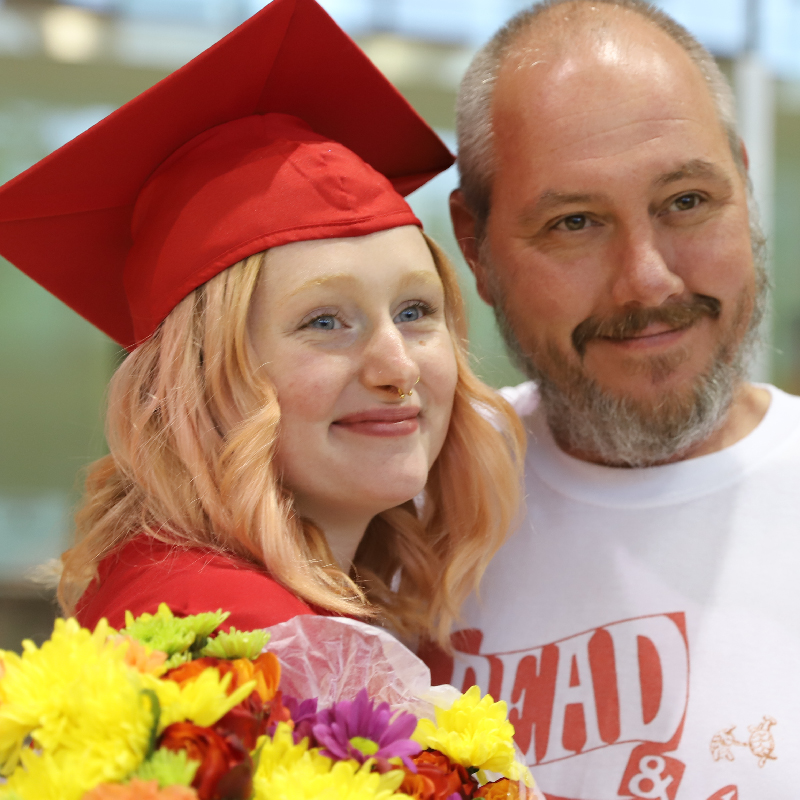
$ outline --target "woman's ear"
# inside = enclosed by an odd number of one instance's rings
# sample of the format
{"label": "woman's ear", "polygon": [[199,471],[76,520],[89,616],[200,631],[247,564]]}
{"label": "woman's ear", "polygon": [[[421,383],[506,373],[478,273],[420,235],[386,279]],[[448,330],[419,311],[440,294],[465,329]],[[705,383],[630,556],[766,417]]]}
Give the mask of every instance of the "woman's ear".
{"label": "woman's ear", "polygon": [[449,203],[452,223],[456,238],[465,260],[476,278],[477,291],[482,299],[490,306],[494,305],[487,277],[486,270],[481,261],[479,243],[476,234],[477,221],[474,214],[465,201],[463,193],[459,188],[451,193]]}

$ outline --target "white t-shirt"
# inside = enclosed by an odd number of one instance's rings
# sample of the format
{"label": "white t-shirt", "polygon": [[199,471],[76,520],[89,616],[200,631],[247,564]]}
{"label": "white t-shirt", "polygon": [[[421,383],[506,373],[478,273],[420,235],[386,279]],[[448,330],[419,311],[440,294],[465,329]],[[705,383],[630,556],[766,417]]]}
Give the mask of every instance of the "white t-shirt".
{"label": "white t-shirt", "polygon": [[527,516],[493,561],[482,584],[481,600],[470,599],[465,610],[454,663],[434,659],[434,675],[461,688],[475,683],[508,703],[520,746],[541,788],[551,800],[795,800],[800,797],[800,400],[770,386],[771,404],[762,422],[749,436],[721,452],[669,465],[643,469],[608,468],[570,458],[557,447],[547,427],[533,384],[504,391],[525,421],[530,436],[526,462]]}

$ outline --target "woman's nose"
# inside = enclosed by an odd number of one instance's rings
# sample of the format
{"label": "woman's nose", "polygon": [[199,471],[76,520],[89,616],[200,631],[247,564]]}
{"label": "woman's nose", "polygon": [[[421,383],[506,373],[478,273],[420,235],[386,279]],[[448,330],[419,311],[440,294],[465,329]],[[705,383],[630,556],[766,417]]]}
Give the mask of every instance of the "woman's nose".
{"label": "woman's nose", "polygon": [[418,364],[409,352],[406,339],[394,323],[390,321],[374,329],[364,351],[364,360],[362,372],[362,380],[368,387],[394,392],[402,398],[411,393],[420,376]]}

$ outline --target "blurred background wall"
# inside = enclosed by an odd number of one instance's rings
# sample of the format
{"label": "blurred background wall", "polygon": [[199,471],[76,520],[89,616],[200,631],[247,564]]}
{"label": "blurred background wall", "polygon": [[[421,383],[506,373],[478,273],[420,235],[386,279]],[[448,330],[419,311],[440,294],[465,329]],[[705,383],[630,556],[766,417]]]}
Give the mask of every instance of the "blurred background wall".
{"label": "blurred background wall", "polygon": [[[72,511],[80,494],[79,470],[104,452],[102,409],[106,383],[121,355],[113,343],[0,258],[0,648],[18,648],[21,637],[45,638],[56,614],[51,592],[28,581],[31,568],[59,555],[69,543]],[[266,3],[255,0],[0,0],[0,183],[5,182],[206,48]],[[800,393],[800,54],[800,4],[795,0],[665,0],[658,4],[689,27],[715,54],[736,86],[743,135],[750,150],[754,184],[772,242],[773,309],[765,334],[766,345],[755,376]],[[457,84],[474,51],[507,17],[527,4],[516,0],[321,0],[326,8],[453,148],[454,102]],[[471,340],[477,372],[496,387],[522,379],[507,360],[489,309],[478,300],[450,230],[446,199],[457,179],[453,168],[410,198],[429,231],[459,264],[471,317]]]}

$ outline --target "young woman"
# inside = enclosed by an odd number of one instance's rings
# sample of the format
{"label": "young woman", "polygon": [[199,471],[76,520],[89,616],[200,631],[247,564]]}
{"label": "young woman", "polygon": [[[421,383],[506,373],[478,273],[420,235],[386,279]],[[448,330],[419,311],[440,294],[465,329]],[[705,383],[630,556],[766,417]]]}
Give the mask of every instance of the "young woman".
{"label": "young woman", "polygon": [[[111,381],[107,427],[109,454],[90,469],[74,547],[65,553],[59,596],[64,610],[91,627],[103,616],[122,626],[126,609],[138,615],[166,601],[179,615],[220,608],[232,612],[227,624],[244,629],[267,626],[301,613],[343,614],[385,622],[404,634],[428,636],[444,643],[460,604],[474,587],[516,513],[521,428],[509,406],[474,377],[466,361],[464,312],[453,270],[391,183],[369,138],[361,136],[364,118],[332,125],[338,136],[325,133],[294,114],[246,112],[231,121],[228,108],[221,123],[151,151],[162,151],[123,207],[130,234],[114,246],[132,333],[120,333],[106,305],[96,313],[131,351]],[[389,124],[406,144],[415,173],[398,182],[414,187],[448,164],[434,135],[407,106],[396,106]],[[393,102],[393,91],[365,60],[347,74],[348,92],[370,93],[369,105]],[[308,35],[317,30],[299,12],[318,13],[314,0],[274,0],[249,28],[292,5],[296,24]],[[89,149],[85,143],[34,168],[29,183],[69,173],[62,163]],[[89,134],[95,154],[120,134],[113,121]],[[115,114],[142,116],[141,97]],[[338,40],[337,62],[355,46]],[[340,34],[328,20],[321,42]]]}

